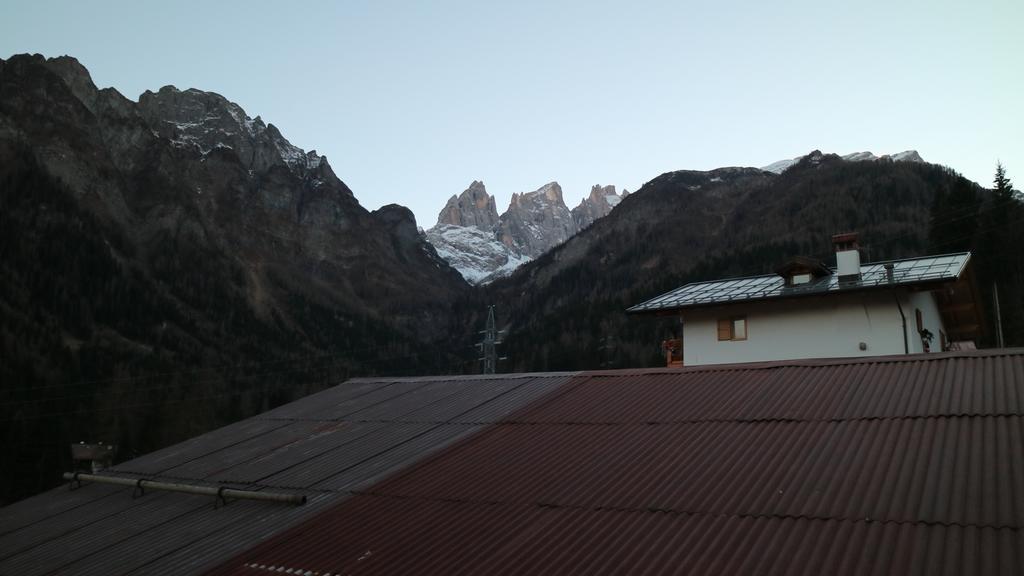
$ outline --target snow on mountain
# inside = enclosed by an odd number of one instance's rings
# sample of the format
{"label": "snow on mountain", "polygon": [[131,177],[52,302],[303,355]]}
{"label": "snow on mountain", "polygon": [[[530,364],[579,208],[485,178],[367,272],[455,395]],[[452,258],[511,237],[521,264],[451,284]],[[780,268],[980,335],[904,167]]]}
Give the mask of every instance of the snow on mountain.
{"label": "snow on mountain", "polygon": [[471,226],[461,226],[446,224],[439,224],[425,232],[425,237],[434,247],[438,254],[454,268],[460,272],[467,282],[474,284],[485,283],[507,274],[530,259],[509,249],[496,238],[494,232]]}
{"label": "snow on mountain", "polygon": [[[877,156],[869,151],[856,152],[848,154],[842,156],[843,159],[849,161],[876,161],[882,159],[889,159],[893,161],[925,162],[916,150],[908,150],[906,151],[888,155]],[[774,162],[759,169],[765,171],[780,174],[809,155],[806,155],[791,159],[785,159]]]}
{"label": "snow on mountain", "polygon": [[841,156],[843,159],[849,161],[873,161],[878,159],[872,152],[868,151],[864,151],[862,152],[857,152]]}
{"label": "snow on mountain", "polygon": [[532,192],[514,193],[507,211],[499,216],[496,211],[494,197],[487,193],[482,182],[475,181],[461,195],[451,197],[439,215],[437,224],[423,234],[443,258],[473,284],[483,284],[508,275],[519,266],[539,256],[565,241],[598,218],[608,214],[628,193],[616,194],[614,186],[594,186],[589,197],[583,200],[577,208],[571,211],[565,206],[561,186],[556,182],[551,182]]}
{"label": "snow on mountain", "polygon": [[314,151],[307,152],[289,142],[273,124],[265,124],[259,116],[252,118],[237,104],[216,93],[194,89],[180,90],[172,86],[166,86],[155,92],[147,91],[140,96],[139,111],[155,128],[158,135],[167,138],[178,148],[191,149],[204,156],[217,149],[224,148],[233,150],[256,172],[266,171],[271,165],[283,163],[300,178],[314,180],[326,160]]}
{"label": "snow on mountain", "polygon": [[500,223],[493,196],[487,193],[483,182],[475,181],[458,196],[452,196],[439,214],[437,224],[423,233],[426,240],[432,244],[439,255],[461,274],[466,281],[475,284],[481,284],[509,274],[520,265],[531,260],[513,245],[507,245],[499,239],[498,231]]}
{"label": "snow on mountain", "polygon": [[925,163],[925,161],[915,149],[906,151],[887,156],[894,161],[901,161]]}
{"label": "snow on mountain", "polygon": [[792,166],[799,162],[802,157],[796,157],[798,158],[780,160],[772,163],[761,168],[761,170],[778,174],[780,174]]}
{"label": "snow on mountain", "polygon": [[598,219],[606,215],[628,195],[628,191],[624,190],[620,196],[613,185],[606,186],[594,185],[588,197],[583,199],[577,207],[572,210],[572,215],[578,231],[584,229]]}

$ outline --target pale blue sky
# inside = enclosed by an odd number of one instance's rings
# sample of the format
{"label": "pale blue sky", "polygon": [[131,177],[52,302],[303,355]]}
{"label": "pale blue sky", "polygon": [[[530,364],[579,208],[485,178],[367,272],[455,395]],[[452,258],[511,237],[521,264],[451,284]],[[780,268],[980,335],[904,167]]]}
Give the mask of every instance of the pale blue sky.
{"label": "pale blue sky", "polygon": [[483,180],[503,211],[513,192],[532,190],[553,179],[561,183],[571,208],[597,183],[635,188],[664,171],[738,165],[760,166],[815,149],[840,153],[867,150],[880,154],[916,148],[926,160],[947,165],[988,186],[998,157],[1021,188],[1024,181],[1024,1],[849,1],[505,2],[197,2],[5,0],[0,9],[0,58],[23,52],[76,56],[91,72],[98,87],[113,86],[130,98],[167,84],[216,91],[277,126],[294,145],[326,154],[335,170],[368,209],[396,201],[413,209],[420,225],[430,227],[447,198],[477,179]]}

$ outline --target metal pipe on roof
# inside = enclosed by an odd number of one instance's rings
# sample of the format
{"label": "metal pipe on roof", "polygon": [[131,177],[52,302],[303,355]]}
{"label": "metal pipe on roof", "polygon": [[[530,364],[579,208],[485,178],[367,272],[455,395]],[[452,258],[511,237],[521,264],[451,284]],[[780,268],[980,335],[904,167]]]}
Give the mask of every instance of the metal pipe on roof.
{"label": "metal pipe on roof", "polygon": [[307,499],[305,495],[234,489],[225,487],[215,487],[178,483],[173,483],[144,479],[136,479],[121,477],[80,473],[63,473],[63,479],[75,482],[80,482],[84,481],[124,486],[136,488],[140,490],[156,490],[177,492],[200,495],[212,496],[223,499],[241,499],[283,503],[295,505],[304,505]]}
{"label": "metal pipe on roof", "polygon": [[906,316],[902,308],[899,298],[899,294],[897,292],[894,296],[900,316],[901,316],[904,347],[905,350],[904,353],[909,355],[909,347],[907,329],[907,321]]}

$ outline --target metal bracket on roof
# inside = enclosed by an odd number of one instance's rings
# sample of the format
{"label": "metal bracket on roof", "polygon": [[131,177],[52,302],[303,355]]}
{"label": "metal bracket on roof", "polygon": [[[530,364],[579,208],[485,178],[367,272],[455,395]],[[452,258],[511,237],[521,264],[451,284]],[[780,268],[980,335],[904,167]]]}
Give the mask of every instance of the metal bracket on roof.
{"label": "metal bracket on roof", "polygon": [[135,499],[145,495],[144,488],[142,483],[144,479],[141,478],[135,481],[135,487],[132,493],[132,498]]}
{"label": "metal bracket on roof", "polygon": [[221,506],[226,506],[228,502],[224,494],[224,490],[228,487],[224,486],[220,486],[217,491],[214,503],[214,509],[217,509]]}

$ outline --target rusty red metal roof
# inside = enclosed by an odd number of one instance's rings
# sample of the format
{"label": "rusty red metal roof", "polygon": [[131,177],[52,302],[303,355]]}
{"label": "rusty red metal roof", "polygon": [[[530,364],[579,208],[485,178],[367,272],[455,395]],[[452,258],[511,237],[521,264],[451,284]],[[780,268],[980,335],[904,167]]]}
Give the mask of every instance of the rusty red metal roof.
{"label": "rusty red metal roof", "polygon": [[859,359],[796,361],[694,368],[581,373],[527,406],[379,482],[352,491],[352,497],[229,560],[214,571],[219,574],[483,574],[867,574],[1022,574],[1024,563],[1024,350],[1000,350]]}

